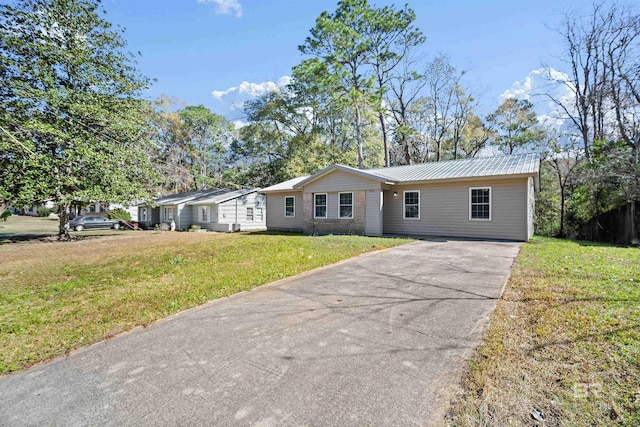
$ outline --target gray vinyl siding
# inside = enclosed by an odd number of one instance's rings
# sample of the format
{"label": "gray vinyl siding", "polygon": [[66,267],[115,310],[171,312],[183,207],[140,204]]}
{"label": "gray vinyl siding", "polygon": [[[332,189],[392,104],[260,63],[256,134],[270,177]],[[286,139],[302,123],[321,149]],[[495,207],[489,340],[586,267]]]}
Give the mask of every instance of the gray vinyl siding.
{"label": "gray vinyl siding", "polygon": [[382,201],[382,191],[378,190],[368,190],[366,193],[366,206],[365,229],[365,235],[378,236],[383,234],[383,224]]}
{"label": "gray vinyl siding", "polygon": [[[218,204],[218,210],[217,221],[221,224],[240,224],[240,230],[262,229],[266,227],[265,217],[266,213],[265,196],[255,192]],[[247,208],[253,208],[254,212],[254,217],[253,221],[247,221]],[[257,214],[257,209],[262,209],[262,218],[260,219]]]}
{"label": "gray vinyl siding", "polygon": [[199,213],[200,209],[203,205],[191,205],[191,224],[196,224],[205,229],[215,231],[216,229],[218,207],[216,204],[211,204],[209,205],[205,205],[209,207],[209,221],[206,222],[200,221]]}
{"label": "gray vinyl siding", "polygon": [[[479,180],[440,184],[403,185],[384,191],[383,223],[385,233],[392,234],[425,235],[520,240],[528,240],[528,178],[488,180]],[[491,187],[491,221],[469,220],[469,191],[470,187]],[[413,191],[420,190],[420,219],[403,219],[403,191]],[[392,196],[394,191],[398,193],[396,197]]]}
{"label": "gray vinyl siding", "polygon": [[177,211],[176,226],[176,230],[184,230],[190,227],[192,218],[191,208],[192,207],[184,204],[180,204],[176,206]]}
{"label": "gray vinyl siding", "polygon": [[535,228],[534,224],[535,216],[535,193],[534,178],[529,176],[528,183],[528,201],[527,205],[528,211],[528,232],[527,237],[529,238],[534,235]]}
{"label": "gray vinyl siding", "polygon": [[304,192],[307,193],[342,192],[356,190],[381,189],[381,185],[380,182],[337,170],[336,170],[304,186]]}
{"label": "gray vinyl siding", "polygon": [[[266,221],[267,229],[274,230],[282,230],[301,231],[304,225],[302,192],[291,192],[271,193],[267,194],[266,211]],[[284,217],[284,205],[286,196],[295,196],[295,217]]]}

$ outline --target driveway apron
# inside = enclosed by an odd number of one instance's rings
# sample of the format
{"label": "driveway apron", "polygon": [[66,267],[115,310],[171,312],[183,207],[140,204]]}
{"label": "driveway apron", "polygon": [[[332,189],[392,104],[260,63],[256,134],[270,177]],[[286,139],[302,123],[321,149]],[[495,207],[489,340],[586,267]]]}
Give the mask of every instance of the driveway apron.
{"label": "driveway apron", "polygon": [[89,425],[122,426],[191,425],[320,426],[405,425],[443,425],[443,417],[465,365],[482,336],[483,330],[507,279],[520,243],[436,239],[421,241],[365,255],[206,304],[63,357],[0,380],[0,425]]}

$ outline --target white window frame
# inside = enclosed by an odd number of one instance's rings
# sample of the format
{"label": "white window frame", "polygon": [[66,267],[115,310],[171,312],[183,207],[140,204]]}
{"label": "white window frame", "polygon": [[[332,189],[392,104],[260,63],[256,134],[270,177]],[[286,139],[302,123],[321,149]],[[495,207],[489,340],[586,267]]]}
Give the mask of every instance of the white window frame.
{"label": "white window frame", "polygon": [[144,207],[145,208],[141,208],[140,211],[141,222],[147,222],[148,220],[148,208]]}
{"label": "white window frame", "polygon": [[[407,191],[403,191],[403,219],[410,220],[420,220],[421,214],[420,204],[421,198],[420,190],[405,190]],[[407,217],[406,214],[406,193],[417,193],[418,195],[418,200],[417,204],[418,210],[418,216],[416,217]]]}
{"label": "white window frame", "polygon": [[[341,219],[353,219],[354,217],[354,192],[339,192],[338,195],[338,217]],[[349,205],[345,204],[344,206],[351,206],[351,215],[349,216],[341,216],[341,207],[343,206],[340,201],[340,196],[343,194],[351,194],[351,204]]]}
{"label": "white window frame", "polygon": [[[493,212],[492,203],[492,187],[488,186],[481,187],[469,187],[469,220],[474,221],[492,221],[492,210]],[[472,194],[473,190],[486,190],[489,189],[489,218],[472,218]],[[486,203],[482,203],[483,206]],[[479,205],[478,203],[475,204]]]}
{"label": "white window frame", "polygon": [[[254,222],[255,220],[255,211],[253,207],[247,207],[246,210],[246,221],[249,222]],[[251,214],[248,213],[251,212]],[[251,218],[251,219],[248,218],[252,217]]]}
{"label": "white window frame", "polygon": [[[211,221],[211,216],[210,212],[211,212],[210,206],[198,206],[198,221],[200,222],[207,223]],[[206,215],[202,214],[206,213]]]}
{"label": "white window frame", "polygon": [[[285,196],[284,201],[284,216],[292,218],[295,217],[295,196]],[[291,215],[287,215],[287,199],[292,199],[293,201],[293,214]]]}
{"label": "white window frame", "polygon": [[[327,219],[328,217],[328,201],[329,201],[328,197],[328,193],[313,193],[313,217],[319,219]],[[325,215],[323,216],[316,216],[316,201],[317,201],[316,197],[320,195],[324,195],[325,197],[325,206],[324,204],[325,210]],[[324,205],[319,205],[322,206]]]}
{"label": "white window frame", "polygon": [[254,211],[254,214],[255,222],[263,222],[264,220],[263,214],[263,209],[261,208],[256,207]]}
{"label": "white window frame", "polygon": [[[172,221],[175,219],[174,212],[174,207],[170,206],[172,207],[164,207],[163,210],[163,220],[166,221]],[[169,214],[170,212],[170,216]]]}

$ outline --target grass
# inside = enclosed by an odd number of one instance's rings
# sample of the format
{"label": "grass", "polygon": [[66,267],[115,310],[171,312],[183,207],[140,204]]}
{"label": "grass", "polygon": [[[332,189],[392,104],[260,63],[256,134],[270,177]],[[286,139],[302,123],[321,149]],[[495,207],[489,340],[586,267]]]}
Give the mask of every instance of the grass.
{"label": "grass", "polygon": [[93,343],[197,305],[241,291],[366,252],[406,243],[409,239],[388,239],[357,236],[329,236],[317,237],[292,234],[271,235],[266,233],[166,233],[140,231],[108,238],[84,240],[67,243],[25,243],[0,246],[0,375],[24,369],[36,362],[43,361],[82,346]]}
{"label": "grass", "polygon": [[451,425],[467,426],[540,425],[550,426],[601,425],[640,425],[640,250],[602,244],[537,237],[523,247],[504,293],[491,320],[486,340],[478,350],[463,381],[464,390],[454,401],[448,419]]}
{"label": "grass", "polygon": [[5,221],[0,221],[0,237],[2,234],[27,233],[56,233],[58,230],[59,219],[44,217],[18,216],[11,216]]}

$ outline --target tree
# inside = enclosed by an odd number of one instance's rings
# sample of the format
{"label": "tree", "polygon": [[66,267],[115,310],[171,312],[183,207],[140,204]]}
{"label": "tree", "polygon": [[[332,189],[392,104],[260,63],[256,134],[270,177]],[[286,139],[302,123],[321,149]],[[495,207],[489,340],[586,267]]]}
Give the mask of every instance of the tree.
{"label": "tree", "polygon": [[583,159],[583,152],[577,143],[576,139],[563,135],[556,129],[548,127],[543,134],[539,148],[542,160],[547,168],[554,175],[559,193],[560,206],[558,219],[559,229],[558,235],[561,237],[566,237],[566,206],[570,188],[574,185],[577,180],[577,171]]}
{"label": "tree", "polygon": [[[412,63],[404,60],[411,55],[414,49],[424,43],[425,38],[421,31],[415,28],[412,24],[415,20],[415,12],[406,5],[404,9],[396,11],[393,7],[385,7],[377,9],[370,9],[366,11],[368,23],[365,36],[370,42],[370,50],[367,60],[373,71],[380,100],[389,99],[385,96],[390,92],[393,81],[401,78],[406,81],[416,79],[416,73],[406,67]],[[383,139],[385,168],[390,166],[390,148],[387,118],[389,111],[389,106],[383,102],[378,109],[378,118]],[[396,69],[401,69],[402,73],[397,73]],[[400,85],[405,83],[401,81]]]}
{"label": "tree", "polygon": [[353,110],[355,136],[358,154],[358,168],[364,168],[363,110],[380,105],[380,98],[375,88],[373,76],[367,70],[367,62],[370,51],[370,40],[365,38],[369,8],[367,0],[341,0],[334,15],[324,11],[317,19],[315,27],[311,29],[311,35],[299,49],[303,54],[314,56],[294,68],[294,79],[300,73],[317,76],[316,85],[334,96],[339,101]]}
{"label": "tree", "polygon": [[[140,92],[149,86],[149,80],[139,74],[134,65],[132,56],[124,51],[126,44],[120,33],[111,30],[111,24],[102,17],[99,0],[19,0],[15,6],[0,5],[0,56],[2,63],[0,75],[1,123],[3,130],[0,157],[3,163],[2,197],[33,203],[45,197],[51,197],[60,208],[59,238],[68,238],[68,224],[71,202],[78,201],[126,202],[148,196],[149,185],[155,181],[156,175],[148,154],[148,131],[143,112],[144,102],[139,99]],[[21,174],[20,167],[29,167],[27,173]]]}
{"label": "tree", "polygon": [[537,117],[533,109],[532,103],[527,100],[518,100],[514,98],[507,98],[497,109],[496,111],[487,117],[487,121],[497,133],[496,137],[493,142],[503,153],[511,155],[523,148],[539,141],[542,135],[540,129],[537,124]]}

